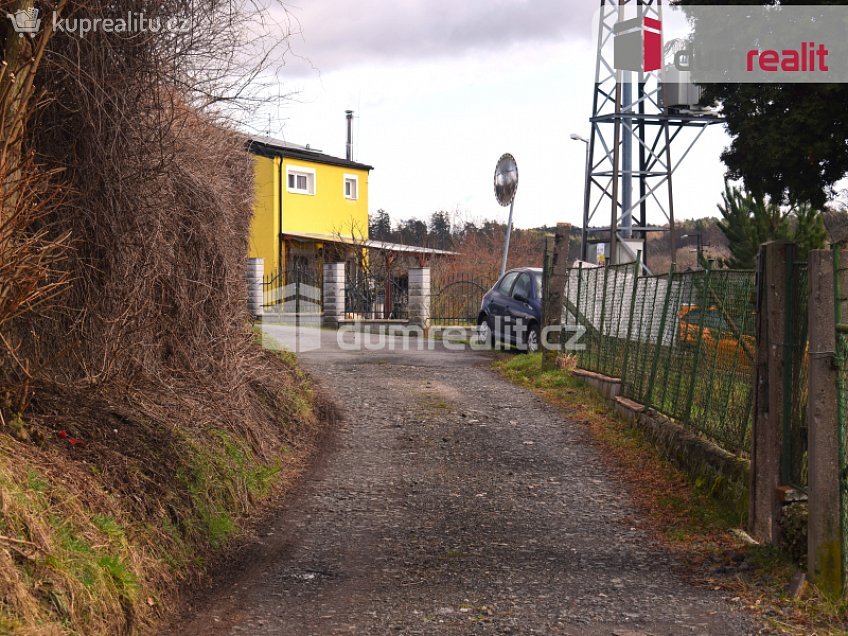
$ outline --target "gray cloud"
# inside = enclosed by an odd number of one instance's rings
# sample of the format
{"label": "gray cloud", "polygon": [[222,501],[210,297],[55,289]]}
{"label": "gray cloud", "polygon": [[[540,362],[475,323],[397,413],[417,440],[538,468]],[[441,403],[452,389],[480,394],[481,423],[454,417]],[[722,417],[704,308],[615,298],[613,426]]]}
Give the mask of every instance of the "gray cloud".
{"label": "gray cloud", "polygon": [[598,5],[590,0],[392,0],[358,0],[347,2],[336,0],[300,0],[303,5],[288,4],[289,11],[299,23],[301,34],[292,39],[291,46],[294,53],[307,59],[316,67],[325,72],[362,62],[425,59],[459,55],[471,50],[499,50],[515,44],[552,41],[590,35],[592,16]]}

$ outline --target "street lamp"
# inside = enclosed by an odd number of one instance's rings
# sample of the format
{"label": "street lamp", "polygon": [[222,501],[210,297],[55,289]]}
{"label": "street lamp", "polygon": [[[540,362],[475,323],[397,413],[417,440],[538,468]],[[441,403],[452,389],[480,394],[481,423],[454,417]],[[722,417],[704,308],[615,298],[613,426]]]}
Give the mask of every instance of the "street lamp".
{"label": "street lamp", "polygon": [[583,220],[581,234],[581,260],[588,261],[587,229],[588,219],[587,217],[589,208],[589,195],[590,149],[590,145],[589,141],[580,135],[572,132],[569,139],[585,143],[585,162],[584,185]]}
{"label": "street lamp", "polygon": [[696,255],[699,266],[702,258],[704,244],[703,243],[703,236],[702,232],[695,232],[691,234],[685,234],[679,237],[681,241],[695,237],[696,241]]}

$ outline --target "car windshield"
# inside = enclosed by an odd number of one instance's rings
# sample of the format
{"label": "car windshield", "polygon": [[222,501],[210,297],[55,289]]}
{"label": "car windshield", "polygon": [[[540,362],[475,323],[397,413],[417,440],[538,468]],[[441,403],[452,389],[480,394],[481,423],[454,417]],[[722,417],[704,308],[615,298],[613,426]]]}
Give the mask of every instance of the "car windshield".
{"label": "car windshield", "polygon": [[501,280],[497,287],[502,292],[505,294],[509,294],[514,281],[520,273],[516,271],[512,271],[507,273]]}
{"label": "car windshield", "polygon": [[535,284],[536,290],[536,298],[541,300],[542,294],[542,272],[533,272],[533,276]]}

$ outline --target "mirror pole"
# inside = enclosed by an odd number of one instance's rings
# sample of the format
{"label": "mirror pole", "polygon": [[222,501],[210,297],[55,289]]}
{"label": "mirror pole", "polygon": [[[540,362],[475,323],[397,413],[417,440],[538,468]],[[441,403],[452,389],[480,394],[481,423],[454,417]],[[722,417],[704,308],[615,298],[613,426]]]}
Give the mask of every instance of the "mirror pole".
{"label": "mirror pole", "polygon": [[509,251],[512,224],[514,201],[514,197],[510,204],[509,218],[507,226],[504,247],[501,271],[499,278],[503,276],[506,270],[508,253]]}

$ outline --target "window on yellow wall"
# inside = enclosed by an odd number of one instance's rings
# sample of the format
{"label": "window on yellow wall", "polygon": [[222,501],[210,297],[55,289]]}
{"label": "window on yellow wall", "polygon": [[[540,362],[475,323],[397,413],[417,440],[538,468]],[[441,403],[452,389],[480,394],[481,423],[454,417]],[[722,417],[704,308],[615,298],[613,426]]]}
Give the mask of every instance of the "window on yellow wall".
{"label": "window on yellow wall", "polygon": [[315,195],[315,171],[307,168],[292,167],[287,169],[287,187],[288,191],[293,193]]}
{"label": "window on yellow wall", "polygon": [[358,199],[358,177],[351,175],[344,175],[344,194],[345,198],[354,200]]}

